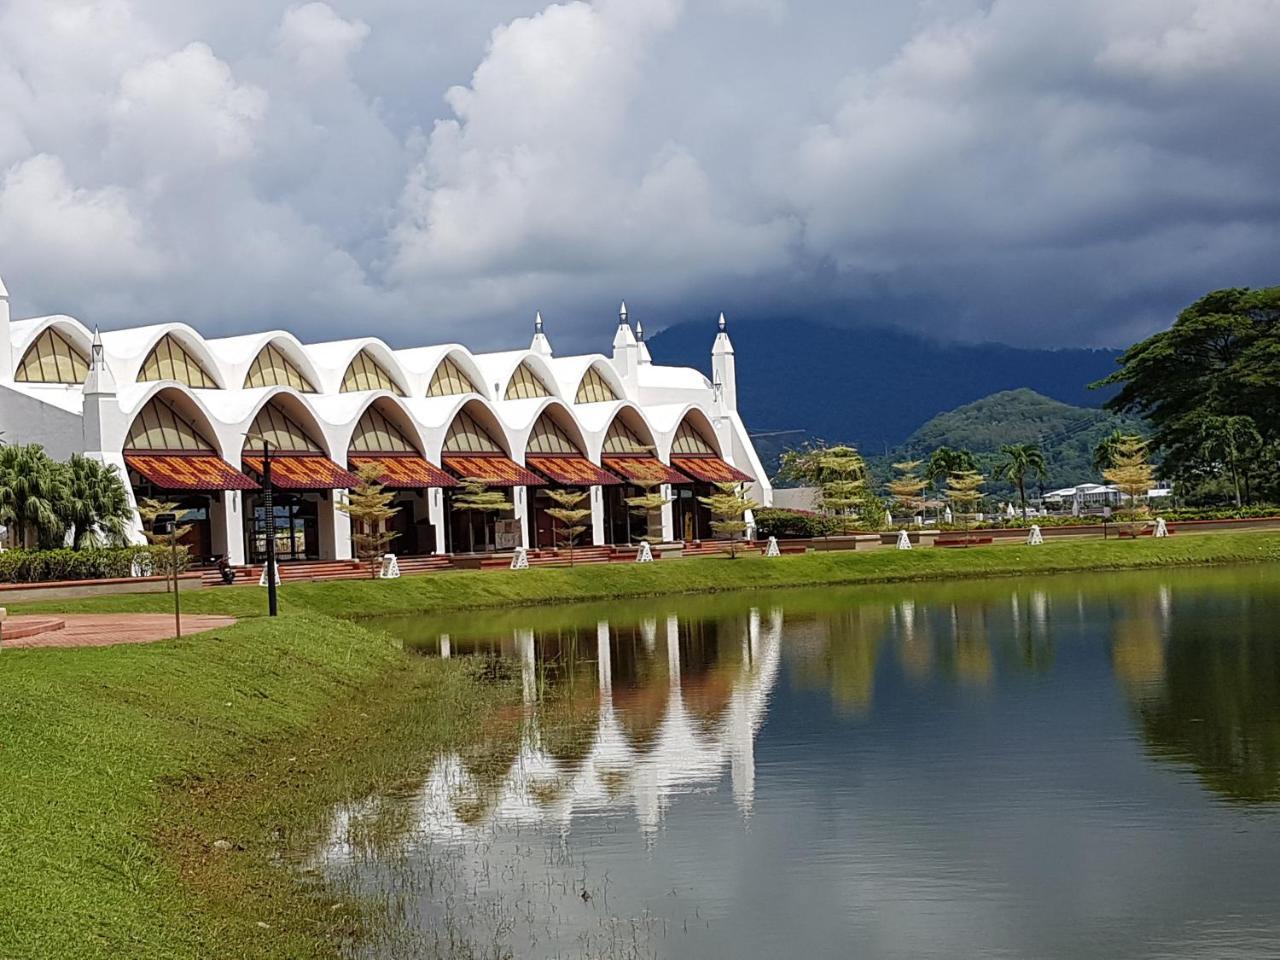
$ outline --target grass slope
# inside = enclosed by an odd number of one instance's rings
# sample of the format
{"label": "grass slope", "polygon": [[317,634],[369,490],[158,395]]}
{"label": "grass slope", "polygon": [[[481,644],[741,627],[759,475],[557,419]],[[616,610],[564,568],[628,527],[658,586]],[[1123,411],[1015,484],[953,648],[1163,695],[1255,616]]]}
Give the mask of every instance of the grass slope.
{"label": "grass slope", "polygon": [[[907,581],[1280,559],[1280,535],[1256,533],[1128,542],[1077,541],[1018,547],[708,560],[506,573],[467,573],[285,586],[282,592],[284,616],[275,621],[252,617],[229,629],[152,645],[73,650],[5,650],[0,658],[0,957],[53,958],[323,957],[364,921],[273,863],[280,852],[299,848],[287,825],[313,823],[331,804],[413,776],[443,744],[507,735],[494,727],[495,688],[474,683],[466,664],[406,658],[382,635],[332,616],[414,611],[427,615],[456,609],[726,590]],[[198,590],[187,596],[186,609],[252,615],[263,610],[261,589]],[[167,610],[165,595],[133,595],[49,607],[106,610]],[[382,731],[404,731],[415,734],[388,744]],[[234,848],[219,852],[212,843],[225,836]]]}

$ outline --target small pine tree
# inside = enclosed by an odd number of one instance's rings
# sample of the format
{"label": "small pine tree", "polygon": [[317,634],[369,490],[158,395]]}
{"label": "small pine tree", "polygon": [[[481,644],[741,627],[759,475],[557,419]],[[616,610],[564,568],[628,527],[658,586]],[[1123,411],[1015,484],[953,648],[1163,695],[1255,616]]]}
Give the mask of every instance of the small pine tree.
{"label": "small pine tree", "polygon": [[634,483],[645,492],[636,496],[625,498],[625,502],[628,506],[632,515],[642,518],[646,521],[646,534],[638,539],[652,544],[661,542],[662,536],[651,533],[655,528],[661,532],[661,516],[660,511],[671,500],[661,492],[662,481],[657,479],[645,481],[638,479]]}
{"label": "small pine tree", "polygon": [[1111,452],[1111,466],[1103,471],[1104,478],[1129,499],[1129,520],[1134,521],[1146,512],[1145,499],[1154,482],[1154,468],[1148,461],[1148,442],[1137,435],[1126,435],[1118,437]]}
{"label": "small pine tree", "polygon": [[555,537],[557,545],[568,544],[570,565],[573,566],[573,551],[577,537],[589,528],[589,524],[583,522],[590,518],[592,510],[588,507],[584,508],[582,504],[588,495],[586,491],[570,489],[558,489],[544,491],[558,506],[546,510],[548,515],[559,522],[559,536]]}
{"label": "small pine tree", "polygon": [[916,515],[923,507],[924,502],[923,493],[927,481],[915,472],[924,463],[921,459],[894,463],[893,468],[900,474],[888,483],[887,489],[894,502],[902,509],[912,516]]}
{"label": "small pine tree", "polygon": [[950,474],[947,481],[946,496],[956,514],[965,518],[965,529],[968,530],[968,518],[976,509],[982,498],[981,488],[986,478],[975,470],[964,470]]}
{"label": "small pine tree", "polygon": [[[502,492],[489,490],[484,481],[476,478],[466,478],[461,481],[459,488],[452,498],[452,509],[461,512],[487,514],[513,511],[514,507]],[[474,528],[468,524],[471,552],[474,552]]]}
{"label": "small pine tree", "polygon": [[[172,513],[177,517],[181,512],[177,503],[165,501],[160,501],[150,498],[142,498],[138,503],[138,512],[143,525],[143,533],[149,542],[172,548],[176,546],[183,554],[188,549],[186,545],[179,542],[192,528],[193,524],[179,524],[175,522],[173,533],[168,535],[153,533],[152,528],[156,517],[161,514]],[[174,551],[170,549],[157,559],[161,566],[161,572],[168,576],[172,576]],[[180,568],[184,566],[180,557],[177,561]],[[166,582],[166,593],[170,589]]]}
{"label": "small pine tree", "polygon": [[356,472],[359,483],[336,504],[337,509],[349,516],[355,525],[353,536],[358,558],[369,564],[371,578],[376,578],[381,560],[391,541],[399,534],[386,528],[386,522],[400,512],[400,508],[389,506],[396,494],[385,490],[381,482],[384,468],[380,462],[372,461],[360,465]]}
{"label": "small pine tree", "polygon": [[714,518],[710,524],[714,533],[728,537],[731,559],[736,558],[736,535],[745,532],[747,525],[744,519],[744,513],[757,509],[760,505],[745,495],[743,485],[736,483],[729,482],[714,484],[717,492],[707,497],[698,497],[699,501],[709,508]]}

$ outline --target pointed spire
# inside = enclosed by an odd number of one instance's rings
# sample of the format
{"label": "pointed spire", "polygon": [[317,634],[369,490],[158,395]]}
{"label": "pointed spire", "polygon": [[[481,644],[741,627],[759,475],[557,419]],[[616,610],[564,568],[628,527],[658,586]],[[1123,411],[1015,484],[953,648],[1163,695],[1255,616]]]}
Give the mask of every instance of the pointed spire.
{"label": "pointed spire", "polygon": [[549,340],[545,334],[543,320],[540,311],[536,311],[534,321],[534,335],[531,343],[530,350],[543,356],[550,357],[553,351]]}
{"label": "pointed spire", "polygon": [[642,342],[644,339],[644,333],[642,321],[637,320],[635,327],[636,340]]}
{"label": "pointed spire", "polygon": [[9,300],[9,293],[4,283],[2,278],[0,278],[0,300]]}
{"label": "pointed spire", "polygon": [[720,312],[718,322],[718,329],[721,331],[725,331],[726,327],[726,320],[724,312]]}
{"label": "pointed spire", "polygon": [[91,349],[90,365],[84,384],[84,394],[113,394],[117,391],[113,375],[105,359],[104,349],[99,329],[95,326]]}
{"label": "pointed spire", "polygon": [[543,330],[543,320],[540,311],[535,312],[535,318],[534,323],[535,333],[541,333]]}
{"label": "pointed spire", "polygon": [[622,300],[619,311],[619,325],[625,325],[628,321],[628,314],[625,302]]}

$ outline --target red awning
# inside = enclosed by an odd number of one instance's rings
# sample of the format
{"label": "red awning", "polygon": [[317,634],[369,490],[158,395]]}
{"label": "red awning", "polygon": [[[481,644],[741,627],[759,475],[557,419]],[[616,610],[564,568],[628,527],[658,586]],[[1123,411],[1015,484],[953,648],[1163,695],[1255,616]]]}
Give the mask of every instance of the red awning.
{"label": "red awning", "polygon": [[672,462],[680,470],[698,480],[713,483],[730,483],[751,482],[753,478],[715,456],[702,455],[700,456],[672,456]]}
{"label": "red awning", "polygon": [[580,455],[532,455],[526,457],[526,464],[541,473],[553,482],[572,486],[617,485],[624,482]]}
{"label": "red awning", "polygon": [[605,467],[630,482],[643,485],[652,483],[685,484],[690,482],[689,478],[652,456],[604,456],[602,460]]}
{"label": "red awning", "polygon": [[504,456],[493,454],[446,454],[442,458],[446,468],[462,479],[479,480],[490,486],[501,487],[528,486],[545,486],[545,481]]}
{"label": "red awning", "polygon": [[217,456],[210,454],[138,454],[125,454],[126,464],[158,488],[165,490],[198,490],[213,491],[258,489],[258,484]]}
{"label": "red awning", "polygon": [[[271,456],[272,486],[279,489],[296,490],[321,490],[344,489],[355,487],[360,482],[356,476],[322,455],[306,455],[280,454]],[[261,456],[242,456],[243,463],[261,478],[263,466]]]}
{"label": "red awning", "polygon": [[457,481],[452,476],[423,458],[400,454],[394,455],[362,454],[349,456],[349,465],[354,471],[363,465],[375,462],[381,464],[383,470],[380,482],[388,488],[403,489],[440,488],[456,486]]}

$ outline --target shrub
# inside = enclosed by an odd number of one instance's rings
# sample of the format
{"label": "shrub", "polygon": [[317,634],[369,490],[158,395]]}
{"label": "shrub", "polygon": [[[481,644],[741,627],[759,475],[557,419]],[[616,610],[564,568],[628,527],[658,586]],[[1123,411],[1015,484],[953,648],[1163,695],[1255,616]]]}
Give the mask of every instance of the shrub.
{"label": "shrub", "polygon": [[[132,576],[134,561],[140,560],[143,566],[159,574],[170,571],[170,549],[166,546],[145,545],[114,548],[31,550],[16,549],[0,553],[0,583],[33,583],[53,581],[123,578]],[[178,551],[179,572],[188,569],[189,557],[185,548]]]}
{"label": "shrub", "polygon": [[813,538],[831,535],[836,532],[837,525],[831,518],[811,512],[776,508],[761,508],[754,512],[757,530],[757,537],[762,539],[772,536],[782,539]]}

